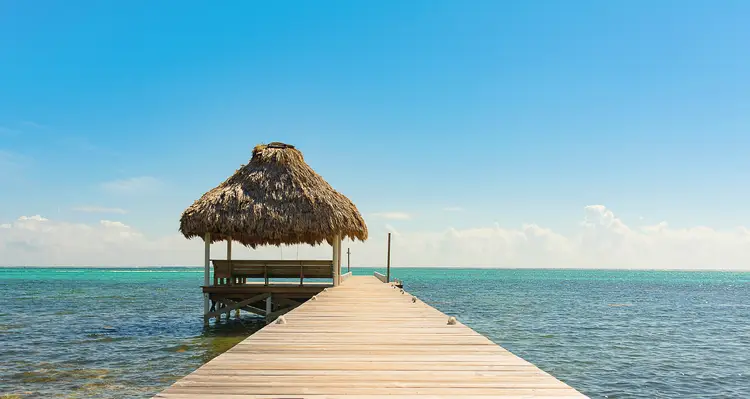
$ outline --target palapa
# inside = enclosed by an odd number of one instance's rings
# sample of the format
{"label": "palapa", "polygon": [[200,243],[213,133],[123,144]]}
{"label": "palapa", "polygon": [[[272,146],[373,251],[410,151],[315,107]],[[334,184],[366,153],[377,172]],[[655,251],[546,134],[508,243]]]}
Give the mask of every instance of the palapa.
{"label": "palapa", "polygon": [[232,176],[215,188],[206,193],[183,212],[180,222],[180,231],[186,238],[205,237],[206,233],[210,233],[211,242],[222,241],[228,238],[254,248],[260,245],[303,244],[317,245],[325,241],[330,244],[335,236],[365,241],[369,235],[365,222],[355,205],[346,197],[332,188],[324,179],[305,163],[302,153],[291,145],[275,142],[267,145],[258,145],[253,149],[252,158],[247,165],[241,166]]}

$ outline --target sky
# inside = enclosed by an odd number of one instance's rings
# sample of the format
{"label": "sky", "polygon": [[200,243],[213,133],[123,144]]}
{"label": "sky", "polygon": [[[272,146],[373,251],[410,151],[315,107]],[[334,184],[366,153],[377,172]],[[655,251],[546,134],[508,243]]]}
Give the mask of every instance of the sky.
{"label": "sky", "polygon": [[[311,166],[335,188],[353,200],[369,224],[370,240],[350,244],[354,266],[383,266],[387,231],[393,233],[394,266],[459,266],[712,269],[750,269],[750,76],[749,27],[750,3],[743,1],[433,1],[205,2],[77,1],[0,1],[0,265],[201,265],[203,241],[182,239],[177,230],[181,211],[248,161],[254,145],[278,140],[296,145]],[[234,249],[235,258],[330,257],[330,247]],[[216,244],[214,252],[219,257],[225,247]]]}

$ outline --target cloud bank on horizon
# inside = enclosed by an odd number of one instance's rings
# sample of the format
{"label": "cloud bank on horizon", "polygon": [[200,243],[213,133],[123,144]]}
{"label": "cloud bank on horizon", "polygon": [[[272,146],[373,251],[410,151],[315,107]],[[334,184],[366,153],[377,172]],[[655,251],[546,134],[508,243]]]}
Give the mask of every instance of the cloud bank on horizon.
{"label": "cloud bank on horizon", "polygon": [[[744,226],[723,232],[704,226],[682,229],[671,228],[665,221],[655,225],[629,227],[604,205],[585,206],[585,218],[571,234],[564,235],[535,224],[526,224],[518,228],[508,228],[496,225],[464,229],[449,228],[441,231],[397,231],[389,225],[375,225],[370,220],[371,238],[365,243],[345,243],[352,251],[352,266],[382,266],[385,262],[384,240],[378,240],[377,233],[393,232],[392,264],[396,266],[511,267],[686,269],[750,270],[750,230]],[[151,238],[136,228],[117,221],[103,220],[95,224],[73,223],[48,219],[40,215],[18,217],[14,222],[0,223],[0,266],[131,266],[200,265],[203,258],[203,244],[199,239],[187,240],[178,234]],[[247,249],[235,244],[233,252],[235,258],[266,259],[330,258],[330,246],[263,247],[256,250]],[[226,244],[219,243],[212,246],[212,258],[225,257]]]}

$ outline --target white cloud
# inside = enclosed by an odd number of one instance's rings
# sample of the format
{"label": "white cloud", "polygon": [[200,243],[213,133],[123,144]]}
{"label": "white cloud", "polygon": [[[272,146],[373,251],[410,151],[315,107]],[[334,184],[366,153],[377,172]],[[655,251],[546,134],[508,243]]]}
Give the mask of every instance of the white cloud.
{"label": "white cloud", "polygon": [[102,207],[96,206],[82,206],[73,208],[74,211],[90,213],[105,213],[120,214],[124,214],[128,212],[124,209],[118,208]]}
{"label": "white cloud", "polygon": [[11,224],[6,223],[4,224],[0,224],[0,228],[4,229],[8,229],[11,228]]}
{"label": "white cloud", "polygon": [[117,221],[101,220],[100,223],[103,226],[113,228],[130,228],[130,227],[121,222]]}
{"label": "white cloud", "polygon": [[149,176],[143,176],[137,177],[106,182],[101,184],[101,188],[108,192],[116,194],[129,194],[138,193],[151,190],[158,187],[162,184],[157,178]]}
{"label": "white cloud", "polygon": [[585,212],[585,216],[584,225],[590,227],[600,225],[607,229],[621,233],[627,233],[630,229],[621,220],[616,217],[612,211],[608,209],[603,205],[589,205],[584,208]]}
{"label": "white cloud", "polygon": [[[140,233],[120,222],[103,220],[98,224],[80,224],[56,221],[37,216],[22,217],[0,230],[0,264],[7,265],[78,265],[91,266],[114,265],[134,265],[151,263],[148,257],[142,257],[131,251],[143,251],[147,254],[150,248],[156,249],[160,240],[149,241]],[[164,262],[166,258],[156,259],[156,262]]]}
{"label": "white cloud", "polygon": [[20,221],[24,221],[29,220],[42,222],[50,220],[39,215],[35,215],[33,216],[22,216],[17,219]]}
{"label": "white cloud", "polygon": [[463,212],[464,210],[464,208],[456,206],[450,206],[452,207],[447,207],[443,208],[443,211],[448,212]]}
{"label": "white cloud", "polygon": [[[385,261],[386,232],[394,232],[392,244],[392,264],[398,266],[557,267],[604,268],[711,269],[750,269],[750,229],[743,227],[723,231],[701,226],[689,228],[672,228],[665,222],[650,226],[628,226],[606,207],[597,205],[585,207],[585,221],[565,235],[536,224],[526,224],[514,229],[496,225],[464,229],[449,228],[438,231],[397,231],[390,225],[371,225],[370,239],[365,243],[344,241],[344,250],[351,248],[353,266],[383,266]],[[94,224],[76,224],[49,220],[37,215],[21,218],[0,228],[0,265],[144,265],[201,265],[203,257],[201,239],[187,240],[178,234],[159,237],[149,237],[138,230],[117,221],[103,220]],[[264,247],[254,252],[235,243],[233,254],[236,258],[277,259],[283,254],[285,259],[330,257],[330,246]],[[225,255],[225,243],[212,245],[212,257],[219,258]]]}
{"label": "white cloud", "polygon": [[407,213],[401,212],[383,212],[381,213],[376,213],[372,214],[372,216],[379,218],[391,220],[407,220],[411,219],[411,215]]}
{"label": "white cloud", "polygon": [[664,231],[668,228],[668,224],[665,220],[655,225],[647,226],[640,227],[645,232],[654,233],[658,233]]}

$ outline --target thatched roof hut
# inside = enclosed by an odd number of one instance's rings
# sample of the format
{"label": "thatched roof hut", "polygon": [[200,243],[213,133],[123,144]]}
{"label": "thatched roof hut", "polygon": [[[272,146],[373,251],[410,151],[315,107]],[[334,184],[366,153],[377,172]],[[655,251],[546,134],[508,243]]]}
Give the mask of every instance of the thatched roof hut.
{"label": "thatched roof hut", "polygon": [[324,179],[305,163],[302,153],[291,145],[276,142],[265,145],[259,145],[254,148],[250,162],[237,170],[232,176],[215,188],[206,193],[183,212],[180,222],[180,232],[187,238],[197,237],[208,238],[212,242],[227,240],[235,241],[254,248],[260,245],[305,244],[317,245],[325,241],[330,244],[343,238],[367,240],[368,232],[365,222],[355,205],[346,197],[332,188]]}

